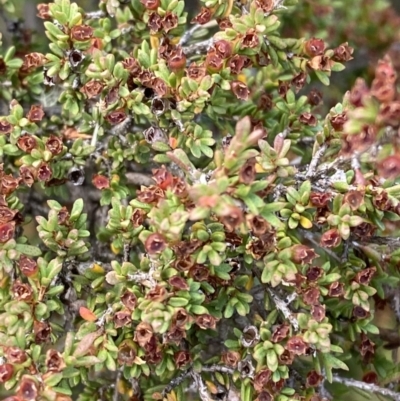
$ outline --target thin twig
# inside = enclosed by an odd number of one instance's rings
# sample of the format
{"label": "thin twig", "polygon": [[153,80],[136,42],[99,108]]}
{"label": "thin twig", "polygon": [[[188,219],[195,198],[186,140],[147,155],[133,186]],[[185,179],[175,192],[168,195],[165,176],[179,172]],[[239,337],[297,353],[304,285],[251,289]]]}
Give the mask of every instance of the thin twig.
{"label": "thin twig", "polygon": [[103,11],[97,10],[99,11],[94,11],[85,13],[85,18],[88,19],[98,19],[106,17],[106,15]]}
{"label": "thin twig", "polygon": [[188,56],[194,54],[199,54],[203,52],[208,50],[212,45],[214,43],[214,39],[213,38],[209,38],[200,42],[186,46],[182,48],[186,56]]}
{"label": "thin twig", "polygon": [[201,400],[204,401],[212,401],[212,400],[209,393],[207,388],[200,374],[194,371],[191,371],[191,374],[198,389],[199,395]]}
{"label": "thin twig", "polygon": [[271,298],[275,304],[278,310],[281,311],[285,318],[290,322],[293,327],[294,330],[297,331],[299,330],[299,324],[297,320],[289,308],[287,303],[281,299],[278,295],[271,287],[267,286],[266,288]]}
{"label": "thin twig", "polygon": [[327,148],[327,144],[325,142],[318,150],[314,155],[310,163],[308,170],[306,174],[306,178],[310,178],[314,176],[319,163],[321,158],[325,152]]}
{"label": "thin twig", "polygon": [[183,372],[178,376],[170,381],[170,383],[166,386],[162,392],[162,396],[164,397],[169,393],[176,387],[180,385],[182,383],[191,375],[192,369],[188,369],[187,371]]}
{"label": "thin twig", "polygon": [[389,397],[396,401],[400,401],[400,393],[393,391],[389,389],[378,386],[374,384],[371,384],[349,378],[345,378],[338,376],[333,376],[333,382],[340,383],[350,387],[354,387],[365,391],[379,394]]}

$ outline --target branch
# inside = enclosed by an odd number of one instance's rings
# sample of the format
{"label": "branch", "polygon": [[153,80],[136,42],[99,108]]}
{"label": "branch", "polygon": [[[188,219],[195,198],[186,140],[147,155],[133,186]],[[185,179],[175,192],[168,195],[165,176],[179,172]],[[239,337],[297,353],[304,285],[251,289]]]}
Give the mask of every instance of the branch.
{"label": "branch", "polygon": [[208,50],[213,44],[214,42],[214,38],[210,38],[191,45],[186,46],[182,49],[186,56],[188,56],[194,54],[199,54],[203,52]]}
{"label": "branch", "polygon": [[[274,302],[278,310],[281,311],[285,318],[290,322],[296,332],[297,331],[299,330],[299,324],[297,320],[287,305],[291,302],[286,302],[281,299],[275,291],[273,291],[271,287],[267,286],[266,288],[271,298]],[[289,301],[291,301],[291,298],[289,298]]]}
{"label": "branch", "polygon": [[321,158],[325,152],[327,148],[327,144],[325,142],[317,151],[312,158],[308,170],[306,174],[306,178],[310,178],[314,176],[316,174],[316,170],[320,161]]}
{"label": "branch", "polygon": [[195,25],[184,33],[179,42],[179,46],[183,46],[189,42],[195,32],[201,29],[205,29],[214,27],[218,25],[218,24],[216,20],[212,20],[207,23],[203,25],[197,24]]}
{"label": "branch", "polygon": [[392,391],[392,390],[378,386],[374,384],[371,384],[363,382],[348,378],[344,378],[337,376],[333,376],[333,382],[340,383],[350,387],[354,387],[368,392],[380,394],[384,396],[387,396],[391,398],[396,401],[400,401],[400,393]]}
{"label": "branch", "polygon": [[183,372],[178,376],[170,381],[170,383],[166,386],[162,392],[163,399],[168,393],[169,393],[176,387],[180,385],[184,381],[192,374],[192,370],[190,369],[186,370],[188,371]]}
{"label": "branch", "polygon": [[191,374],[198,389],[199,395],[201,400],[204,401],[212,401],[212,400],[205,384],[200,374],[199,373],[192,370]]}

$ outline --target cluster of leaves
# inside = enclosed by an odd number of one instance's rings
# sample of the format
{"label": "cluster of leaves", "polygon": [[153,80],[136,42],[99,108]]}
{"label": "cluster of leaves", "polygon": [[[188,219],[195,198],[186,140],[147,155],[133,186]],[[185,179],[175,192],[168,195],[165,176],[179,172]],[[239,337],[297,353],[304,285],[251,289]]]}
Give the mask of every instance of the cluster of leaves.
{"label": "cluster of leaves", "polygon": [[[341,72],[352,58],[353,48],[327,35],[332,48],[321,37],[293,38],[285,36],[285,18],[296,12],[296,0],[206,1],[192,21],[188,21],[184,0],[100,0],[99,10],[87,12],[68,0],[38,5],[38,18],[43,18],[49,53],[16,53],[14,46],[0,51],[0,101],[6,106],[0,120],[0,383],[11,393],[7,401],[132,400],[238,399],[264,401],[323,400],[337,374],[356,361],[365,368],[352,375],[384,393],[391,377],[399,377],[395,361],[382,351],[389,340],[380,332],[375,312],[392,301],[396,318],[400,319],[398,286],[400,282],[398,240],[400,213],[400,106],[396,67],[388,57],[378,63],[372,83],[360,80],[325,117],[316,113],[322,97],[309,84],[329,85],[332,72]],[[13,1],[6,1],[7,11],[13,12]]]}

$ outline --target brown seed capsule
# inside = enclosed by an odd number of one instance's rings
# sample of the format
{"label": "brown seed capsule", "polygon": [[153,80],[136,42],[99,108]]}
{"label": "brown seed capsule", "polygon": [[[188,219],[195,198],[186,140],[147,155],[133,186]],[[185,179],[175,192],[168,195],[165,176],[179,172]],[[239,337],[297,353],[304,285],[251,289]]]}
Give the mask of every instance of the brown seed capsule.
{"label": "brown seed capsule", "polygon": [[118,355],[117,359],[119,364],[125,366],[132,366],[136,357],[136,351],[135,351],[133,342],[128,340],[126,340],[119,346],[118,351]]}
{"label": "brown seed capsule", "polygon": [[92,80],[88,82],[80,89],[80,92],[84,94],[88,99],[91,99],[99,95],[103,89],[104,86],[100,82],[95,80]]}
{"label": "brown seed capsule", "polygon": [[191,362],[192,359],[189,352],[187,351],[179,351],[174,353],[174,359],[176,367],[179,369]]}
{"label": "brown seed capsule", "polygon": [[59,155],[63,150],[63,144],[62,139],[54,135],[51,135],[47,140],[45,145],[47,149],[48,150],[54,155]]}
{"label": "brown seed capsule", "polygon": [[204,314],[196,316],[195,321],[196,324],[202,329],[215,329],[216,327],[216,319],[212,316],[208,314]]}
{"label": "brown seed capsule", "polygon": [[31,122],[40,122],[43,118],[45,114],[41,105],[32,105],[26,117]]}
{"label": "brown seed capsule", "polygon": [[185,68],[186,66],[186,57],[181,47],[180,47],[175,50],[172,53],[168,61],[168,67],[169,67],[171,71],[176,72],[181,70]]}
{"label": "brown seed capsule", "polygon": [[73,39],[77,41],[85,41],[91,39],[93,35],[93,29],[91,26],[85,25],[76,25],[71,29],[70,36]]}
{"label": "brown seed capsule", "polygon": [[147,252],[152,255],[153,254],[161,253],[166,247],[167,245],[165,239],[162,235],[157,233],[152,233],[154,234],[150,234],[146,240],[144,245]]}
{"label": "brown seed capsule", "polygon": [[12,132],[13,131],[13,127],[9,122],[4,119],[0,119],[0,134],[8,134]]}
{"label": "brown seed capsule", "polygon": [[222,354],[222,360],[223,364],[232,367],[236,367],[241,358],[241,356],[239,352],[235,351],[227,351]]}
{"label": "brown seed capsule", "polygon": [[7,175],[0,175],[0,193],[6,195],[8,195],[15,191],[18,187],[20,182],[20,178],[16,178],[14,177],[10,174],[5,174]]}
{"label": "brown seed capsule", "polygon": [[28,357],[25,351],[17,347],[7,347],[6,350],[5,355],[7,359],[8,362],[12,364],[21,364],[25,362],[28,358]]}
{"label": "brown seed capsule", "polygon": [[41,181],[49,181],[52,177],[52,171],[50,167],[47,163],[43,162],[42,162],[37,171],[37,178]]}
{"label": "brown seed capsule", "polygon": [[27,153],[29,153],[37,146],[37,142],[35,138],[31,135],[27,134],[24,134],[18,138],[17,145],[20,149]]}
{"label": "brown seed capsule", "polygon": [[374,267],[370,267],[365,269],[364,269],[356,274],[355,279],[354,279],[357,283],[368,286],[369,284],[376,272],[376,268]]}
{"label": "brown seed capsule", "polygon": [[0,225],[0,243],[5,243],[14,237],[15,227],[15,223],[13,222],[9,222]]}
{"label": "brown seed capsule", "polygon": [[239,173],[239,181],[242,183],[246,184],[250,184],[254,182],[256,175],[255,166],[256,162],[255,157],[251,159],[247,160],[245,164],[240,168]]}
{"label": "brown seed capsule", "polygon": [[13,209],[11,209],[6,206],[1,206],[0,204],[0,224],[7,223],[12,221],[16,215],[18,211]]}
{"label": "brown seed capsule", "polygon": [[228,17],[223,17],[225,18],[218,18],[216,19],[219,27],[222,32],[228,28],[232,28],[233,25],[232,24]]}
{"label": "brown seed capsule", "polygon": [[49,341],[51,337],[51,326],[46,322],[41,322],[35,321],[34,323],[34,327],[35,343],[38,344],[45,343]]}
{"label": "brown seed capsule", "polygon": [[48,371],[51,372],[61,372],[66,366],[66,365],[62,356],[57,350],[53,349],[49,349],[46,353],[45,365],[46,365]]}
{"label": "brown seed capsule", "polygon": [[397,155],[390,156],[385,159],[379,163],[377,167],[379,175],[385,178],[395,178],[399,176],[400,174],[400,155],[395,154]]}
{"label": "brown seed capsule", "polygon": [[333,116],[330,118],[330,122],[335,131],[342,131],[344,125],[347,121],[348,120],[347,115],[344,111],[343,113],[337,114]]}
{"label": "brown seed capsule", "polygon": [[232,44],[226,40],[220,40],[214,43],[214,48],[217,53],[221,58],[225,59],[229,58],[232,54]]}
{"label": "brown seed capsule", "polygon": [[156,33],[160,31],[162,27],[162,19],[160,15],[155,12],[152,12],[149,16],[148,23],[151,33]]}
{"label": "brown seed capsule", "polygon": [[38,266],[35,260],[24,255],[21,255],[21,256],[18,263],[19,268],[24,275],[28,277],[30,277],[36,274],[38,270]]}
{"label": "brown seed capsule", "polygon": [[243,211],[238,207],[228,205],[224,210],[224,214],[221,218],[221,221],[225,226],[228,232],[232,232],[233,231],[243,223],[244,221]]}
{"label": "brown seed capsule", "polygon": [[49,5],[44,3],[41,3],[36,5],[38,13],[36,14],[37,16],[38,17],[42,19],[51,19],[50,11],[49,9]]}
{"label": "brown seed capsule", "polygon": [[378,385],[379,383],[379,379],[377,373],[371,371],[364,374],[362,378],[362,381],[369,384],[373,384]]}
{"label": "brown seed capsule", "polygon": [[275,3],[274,0],[255,0],[255,4],[257,8],[261,8],[264,13],[268,13],[272,11],[275,7]]}
{"label": "brown seed capsule", "polygon": [[302,337],[298,336],[293,336],[295,337],[290,338],[287,343],[286,346],[287,350],[291,352],[296,355],[303,355],[305,354],[308,347],[307,343],[304,341]]}
{"label": "brown seed capsule", "polygon": [[8,363],[5,363],[0,365],[0,383],[4,383],[8,381],[12,378],[14,372],[14,368],[12,364]]}
{"label": "brown seed capsule", "polygon": [[365,81],[361,78],[357,78],[350,92],[349,100],[351,104],[357,107],[361,107],[364,103],[365,97],[366,99],[369,94],[369,89]]}
{"label": "brown seed capsule", "polygon": [[348,45],[348,43],[347,42],[340,45],[336,48],[334,50],[333,60],[340,62],[344,62],[349,61],[353,59],[352,55],[354,51],[354,49]]}
{"label": "brown seed capsule", "polygon": [[214,51],[209,51],[211,52],[208,52],[206,57],[205,64],[206,68],[211,72],[216,72],[220,71],[223,67],[223,60],[221,56]]}
{"label": "brown seed capsule", "polygon": [[302,297],[303,301],[306,305],[314,305],[319,303],[320,291],[318,288],[314,287],[311,287],[303,291]]}
{"label": "brown seed capsule", "polygon": [[175,289],[179,291],[181,290],[185,291],[189,289],[189,286],[186,280],[183,278],[179,276],[172,276],[168,281],[169,284]]}
{"label": "brown seed capsule", "polygon": [[243,48],[255,48],[259,46],[260,42],[259,37],[255,29],[249,29],[244,35],[241,40],[241,45],[242,43]]}
{"label": "brown seed capsule", "polygon": [[308,264],[312,263],[313,260],[318,257],[318,256],[313,249],[308,247],[308,246],[303,245],[299,244],[298,245],[294,245],[292,248],[292,259],[295,263],[300,264]]}
{"label": "brown seed capsule", "polygon": [[308,101],[310,105],[315,106],[317,106],[323,103],[322,93],[319,91],[315,89],[312,89],[309,93],[307,97],[308,97]]}
{"label": "brown seed capsule", "polygon": [[163,28],[166,33],[174,29],[178,26],[178,16],[174,13],[170,11],[167,11],[161,22]]}
{"label": "brown seed capsule", "polygon": [[44,65],[46,61],[46,58],[43,54],[35,52],[33,53],[25,54],[23,63],[21,69],[22,71],[27,72],[36,68],[40,67]]}
{"label": "brown seed capsule", "polygon": [[92,180],[92,184],[98,189],[100,190],[107,189],[110,187],[110,182],[109,178],[103,175],[100,175],[98,174],[94,176]]}
{"label": "brown seed capsule", "polygon": [[306,386],[307,388],[312,387],[318,387],[324,378],[323,376],[318,374],[314,369],[307,374],[306,382]]}
{"label": "brown seed capsule", "polygon": [[211,9],[204,7],[202,7],[200,11],[191,21],[192,24],[197,23],[201,25],[208,23],[211,19],[212,17],[212,13]]}
{"label": "brown seed capsule", "polygon": [[30,166],[24,166],[24,165],[19,168],[20,177],[23,183],[29,187],[30,187],[34,184],[36,177],[37,173],[36,169]]}
{"label": "brown seed capsule", "polygon": [[24,375],[20,380],[17,392],[17,396],[20,397],[20,401],[34,401],[37,399],[38,393],[38,386],[36,381],[32,378],[26,375]]}
{"label": "brown seed capsule", "polygon": [[130,325],[132,321],[131,316],[131,311],[127,310],[123,310],[115,313],[113,320],[114,322],[114,327],[117,328],[125,327]]}
{"label": "brown seed capsule", "polygon": [[316,126],[317,122],[316,117],[310,113],[306,112],[304,113],[302,113],[299,117],[299,121],[303,124],[310,126]]}
{"label": "brown seed capsule", "polygon": [[320,242],[321,246],[325,248],[333,248],[339,246],[341,242],[341,236],[339,232],[336,228],[333,228],[323,233],[321,237]]}
{"label": "brown seed capsule", "polygon": [[342,297],[344,294],[344,284],[337,281],[332,283],[331,283],[329,287],[328,295],[332,297]]}
{"label": "brown seed capsule", "polygon": [[116,125],[122,123],[127,117],[126,113],[125,113],[124,109],[117,109],[119,110],[115,110],[108,114],[106,118],[108,122],[112,125]]}
{"label": "brown seed capsule", "polygon": [[143,4],[146,9],[151,10],[157,10],[157,9],[160,5],[160,0],[140,0],[141,4]]}
{"label": "brown seed capsule", "polygon": [[281,324],[283,325],[276,326],[273,331],[271,337],[271,341],[276,343],[280,342],[286,338],[289,334],[290,330],[290,327],[286,324]]}
{"label": "brown seed capsule", "polygon": [[248,57],[241,55],[236,54],[232,57],[231,57],[228,64],[230,68],[232,74],[236,75],[240,74],[243,69],[246,65],[247,63]]}
{"label": "brown seed capsule", "polygon": [[263,369],[258,372],[254,378],[253,385],[254,383],[254,388],[256,391],[258,393],[265,389],[272,376],[272,372],[268,369]]}
{"label": "brown seed capsule", "polygon": [[231,84],[231,89],[233,93],[236,97],[237,99],[246,100],[249,98],[250,91],[247,86],[247,85],[240,81],[232,81]]}
{"label": "brown seed capsule", "polygon": [[325,306],[321,305],[312,305],[311,312],[311,314],[314,320],[318,321],[316,322],[321,322],[325,317]]}
{"label": "brown seed capsule", "polygon": [[143,347],[149,343],[153,335],[153,331],[151,327],[148,323],[142,322],[140,323],[139,323],[135,330],[134,340],[142,347]]}
{"label": "brown seed capsule", "polygon": [[323,40],[317,38],[313,38],[305,42],[304,46],[304,50],[307,55],[311,57],[319,56],[323,54],[325,49],[325,44]]}

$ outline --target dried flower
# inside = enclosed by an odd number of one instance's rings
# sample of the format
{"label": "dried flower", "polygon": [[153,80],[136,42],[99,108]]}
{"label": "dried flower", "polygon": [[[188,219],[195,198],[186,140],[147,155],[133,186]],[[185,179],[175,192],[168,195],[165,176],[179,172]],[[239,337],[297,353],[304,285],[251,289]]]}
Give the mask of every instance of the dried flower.
{"label": "dried flower", "polygon": [[179,351],[174,354],[174,359],[176,367],[179,369],[191,362],[192,359],[189,352],[187,351]]}
{"label": "dried flower", "polygon": [[235,54],[234,56],[230,58],[229,62],[229,66],[232,74],[237,75],[241,73],[242,69],[246,67],[246,65],[248,62],[248,57],[241,55]]}
{"label": "dried flower", "polygon": [[8,134],[12,132],[13,131],[13,127],[9,122],[4,119],[0,119],[0,134]]}
{"label": "dried flower", "polygon": [[290,331],[290,327],[286,324],[281,324],[283,325],[276,326],[273,331],[271,337],[271,341],[277,343],[281,342],[283,340],[288,336]]}
{"label": "dried flower", "polygon": [[104,87],[100,82],[95,80],[92,80],[88,82],[80,89],[80,92],[84,94],[88,99],[92,99],[100,94]]}
{"label": "dried flower", "polygon": [[202,329],[215,329],[216,325],[216,319],[212,316],[208,314],[204,314],[196,316],[195,321],[196,324]]}
{"label": "dried flower", "polygon": [[36,177],[37,173],[36,169],[30,166],[24,166],[24,165],[19,168],[20,177],[23,183],[29,187],[30,187],[34,184]]}
{"label": "dried flower", "polygon": [[128,290],[127,289],[121,297],[121,301],[125,307],[131,311],[133,311],[136,307],[137,303],[137,299],[136,295],[132,292]]}
{"label": "dried flower", "polygon": [[7,359],[8,362],[12,364],[21,364],[25,362],[28,358],[27,353],[23,350],[20,348],[16,347],[12,346],[14,347],[7,347],[6,350],[5,355]]}
{"label": "dried flower", "polygon": [[21,255],[18,265],[21,271],[25,276],[30,277],[36,274],[38,270],[38,268],[37,264],[35,260],[24,255]]}
{"label": "dried flower", "polygon": [[140,0],[140,1],[144,6],[146,9],[151,10],[157,10],[157,9],[160,5],[160,0]]}
{"label": "dried flower", "polygon": [[319,374],[318,374],[314,369],[307,374],[306,383],[306,387],[318,387],[323,380],[324,378],[323,376]]}
{"label": "dried flower", "polygon": [[260,42],[258,35],[255,29],[252,29],[248,30],[241,40],[241,43],[244,48],[255,48],[259,46]]}
{"label": "dried flower", "polygon": [[307,55],[311,57],[319,56],[323,54],[325,49],[325,44],[323,40],[317,38],[313,38],[305,42],[304,46],[304,50]]}
{"label": "dried flower", "polygon": [[232,367],[236,367],[241,358],[240,353],[235,351],[227,351],[222,354],[222,360],[223,364]]}
{"label": "dried flower", "polygon": [[146,251],[150,254],[154,254],[161,253],[166,247],[166,242],[164,238],[161,234],[156,233],[152,233],[146,240],[145,245]]}
{"label": "dried flower", "polygon": [[320,242],[321,246],[325,248],[334,248],[340,245],[341,241],[341,236],[339,231],[335,228],[333,228],[323,233],[321,237]]}
{"label": "dried flower", "polygon": [[376,272],[376,268],[374,267],[370,267],[365,269],[364,269],[356,274],[355,279],[356,282],[360,284],[368,286],[369,284]]}
{"label": "dried flower", "polygon": [[257,8],[261,8],[264,13],[268,13],[272,11],[274,9],[275,5],[275,4],[274,0],[255,0],[255,4]]}
{"label": "dried flower", "polygon": [[114,111],[113,111],[107,115],[106,120],[112,125],[116,125],[121,123],[128,117],[123,109],[119,109]]}
{"label": "dried flower", "polygon": [[192,25],[194,23],[199,23],[197,24],[203,25],[207,23],[211,20],[212,16],[212,12],[209,8],[203,7],[202,7],[200,11],[191,21]]}
{"label": "dried flower", "polygon": [[98,175],[98,174],[93,177],[92,182],[95,187],[100,190],[106,189],[110,188],[110,182],[109,178],[103,175]]}
{"label": "dried flower", "polygon": [[31,122],[40,122],[43,118],[45,114],[41,105],[32,105],[27,115],[27,119]]}
{"label": "dried flower", "polygon": [[0,225],[0,243],[5,243],[14,237],[15,227],[15,223],[13,222],[8,222]]}
{"label": "dried flower", "polygon": [[211,52],[208,52],[206,57],[205,64],[206,68],[211,72],[216,72],[220,71],[223,67],[223,63],[224,63],[222,58],[218,53],[214,51],[209,51]]}
{"label": "dried flower", "polygon": [[247,86],[247,85],[240,81],[232,81],[231,84],[231,89],[233,93],[236,97],[237,99],[246,100],[248,99],[250,92]]}
{"label": "dried flower", "polygon": [[301,336],[294,336],[289,339],[286,345],[287,350],[291,352],[296,355],[303,355],[305,354],[308,347],[306,343]]}
{"label": "dried flower", "polygon": [[318,288],[314,287],[310,287],[304,291],[302,296],[303,302],[307,305],[312,305],[317,304],[319,303],[320,291]]}
{"label": "dried flower", "polygon": [[316,322],[320,322],[323,320],[324,320],[326,314],[325,313],[325,306],[323,305],[312,305],[311,314],[314,320],[318,321]]}
{"label": "dried flower", "polygon": [[93,29],[91,26],[85,25],[76,25],[71,29],[70,36],[73,39],[77,41],[85,41],[91,39],[93,35]]}
{"label": "dried flower", "polygon": [[330,284],[329,289],[328,295],[332,297],[342,297],[344,294],[344,284],[337,281]]}
{"label": "dried flower", "polygon": [[43,162],[39,167],[37,171],[37,178],[41,181],[49,181],[52,177],[52,171],[50,167],[47,163]]}
{"label": "dried flower", "polygon": [[353,59],[352,55],[354,51],[354,49],[349,46],[347,42],[340,45],[336,48],[335,47],[334,52],[333,59],[336,61],[341,62],[345,62]]}
{"label": "dried flower", "polygon": [[119,328],[130,325],[132,321],[131,316],[131,312],[128,310],[121,310],[123,311],[116,312],[113,319],[115,328]]}
{"label": "dried flower", "polygon": [[44,19],[50,19],[51,17],[49,10],[49,5],[47,4],[41,3],[36,5],[38,13],[36,14],[39,18]]}
{"label": "dried flower", "polygon": [[35,343],[38,344],[49,342],[51,333],[51,329],[50,325],[46,322],[40,322],[36,321],[35,320],[34,325]]}
{"label": "dried flower", "polygon": [[148,323],[142,322],[141,321],[136,328],[135,332],[134,339],[142,348],[146,346],[150,341],[153,335],[153,331],[151,327]]}
{"label": "dried flower", "polygon": [[243,211],[238,207],[234,206],[228,206],[224,209],[224,213],[222,217],[221,216],[221,221],[225,226],[228,232],[232,232],[233,231],[241,225],[244,221]]}
{"label": "dried flower", "polygon": [[265,390],[266,386],[270,380],[272,375],[271,371],[267,369],[263,369],[257,373],[254,378],[254,386],[255,389],[257,393],[261,392],[264,388]]}
{"label": "dried flower", "polygon": [[123,366],[125,365],[128,366],[132,366],[134,363],[136,356],[136,352],[134,348],[133,342],[128,340],[125,340],[118,348],[118,355],[117,359],[119,364]]}
{"label": "dried flower", "polygon": [[46,148],[54,155],[59,155],[63,150],[63,144],[62,139],[54,135],[51,135],[46,142]]}
{"label": "dried flower", "polygon": [[59,352],[54,349],[49,349],[46,353],[46,357],[45,364],[47,368],[48,371],[53,372],[59,372],[63,370],[66,366],[66,365],[62,356]]}
{"label": "dried flower", "polygon": [[11,379],[13,375],[14,371],[14,368],[12,364],[8,363],[5,363],[0,365],[0,383],[4,383]]}
{"label": "dried flower", "polygon": [[176,28],[178,25],[178,17],[176,14],[169,11],[167,11],[167,12],[163,18],[161,23],[164,30],[167,33],[171,30]]}
{"label": "dried flower", "polygon": [[314,117],[311,113],[305,112],[307,113],[302,113],[299,118],[299,121],[303,124],[311,126],[316,126],[317,122],[315,115]]}
{"label": "dried flower", "polygon": [[355,306],[353,309],[353,316],[358,319],[362,319],[366,318],[370,316],[370,313],[360,306]]}
{"label": "dried flower", "polygon": [[312,263],[313,260],[318,257],[314,250],[305,245],[297,244],[299,245],[294,245],[292,248],[292,259],[295,263],[300,264],[308,264]]}
{"label": "dried flower", "polygon": [[20,149],[27,153],[30,153],[35,147],[36,149],[37,144],[36,140],[33,136],[28,134],[24,134],[18,138],[17,145]]}

